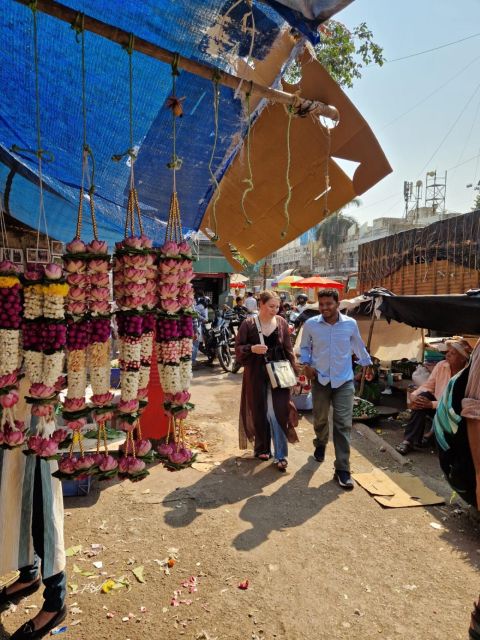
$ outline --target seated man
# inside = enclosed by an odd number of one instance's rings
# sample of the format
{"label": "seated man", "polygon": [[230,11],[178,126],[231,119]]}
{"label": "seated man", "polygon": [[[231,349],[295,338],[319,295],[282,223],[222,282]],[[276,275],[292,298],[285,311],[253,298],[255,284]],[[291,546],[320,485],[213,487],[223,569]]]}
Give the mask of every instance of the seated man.
{"label": "seated man", "polygon": [[435,366],[427,381],[411,394],[411,400],[412,415],[405,429],[405,438],[395,449],[404,456],[412,451],[415,446],[425,446],[424,435],[425,425],[427,416],[433,417],[439,400],[451,377],[463,369],[467,363],[472,350],[467,341],[458,336],[446,341],[447,348],[445,359]]}

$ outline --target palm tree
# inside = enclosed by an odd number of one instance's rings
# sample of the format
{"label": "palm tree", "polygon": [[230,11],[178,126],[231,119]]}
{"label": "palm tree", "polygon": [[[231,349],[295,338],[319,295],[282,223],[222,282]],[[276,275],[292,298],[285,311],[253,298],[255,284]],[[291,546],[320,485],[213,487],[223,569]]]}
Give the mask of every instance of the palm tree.
{"label": "palm tree", "polygon": [[348,208],[352,206],[359,207],[362,201],[358,198],[355,198],[346,205],[335,211],[327,218],[318,225],[316,229],[316,238],[326,250],[328,258],[333,261],[333,267],[336,273],[339,268],[339,255],[338,248],[346,239],[348,230],[354,225],[358,225],[356,219],[352,216],[344,214],[344,209]]}

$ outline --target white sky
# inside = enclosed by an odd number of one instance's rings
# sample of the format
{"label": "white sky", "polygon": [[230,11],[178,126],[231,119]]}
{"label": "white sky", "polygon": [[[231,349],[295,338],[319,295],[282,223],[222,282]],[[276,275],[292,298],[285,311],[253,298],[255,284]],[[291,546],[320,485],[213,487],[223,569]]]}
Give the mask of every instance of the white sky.
{"label": "white sky", "polygon": [[374,40],[383,47],[387,60],[409,55],[477,34],[472,38],[445,48],[397,62],[387,62],[382,68],[374,66],[365,69],[362,77],[347,93],[369,124],[377,137],[393,169],[392,173],[360,198],[363,206],[350,212],[361,222],[384,216],[401,217],[404,211],[403,181],[425,181],[426,172],[436,169],[439,175],[447,171],[446,207],[450,211],[469,212],[478,191],[465,187],[469,183],[477,184],[480,179],[480,0],[388,0],[356,0],[335,17],[351,28],[364,20],[374,34]]}

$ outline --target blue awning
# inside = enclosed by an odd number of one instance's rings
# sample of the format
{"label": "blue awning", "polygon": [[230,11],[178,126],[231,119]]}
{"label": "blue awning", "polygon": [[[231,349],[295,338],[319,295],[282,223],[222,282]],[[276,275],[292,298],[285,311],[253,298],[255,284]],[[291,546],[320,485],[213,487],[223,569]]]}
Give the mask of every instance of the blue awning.
{"label": "blue awning", "polygon": [[[53,154],[53,161],[43,166],[46,191],[45,199],[49,234],[61,240],[69,240],[74,234],[81,170],[82,130],[81,81],[81,48],[75,33],[66,23],[38,12],[39,58],[39,78],[42,148]],[[106,0],[65,0],[65,5],[186,57],[232,72],[240,59],[248,55],[251,42],[249,4],[245,1],[195,0],[126,0],[114,4]],[[0,79],[2,90],[0,106],[0,191],[4,191],[8,175],[10,179],[8,201],[10,214],[36,228],[38,213],[37,163],[29,152],[11,153],[13,144],[25,149],[36,149],[35,110],[35,86],[32,38],[32,11],[12,0],[3,3],[0,15]],[[88,140],[96,160],[96,208],[102,237],[111,242],[122,235],[129,181],[128,161],[112,162],[111,156],[125,151],[129,147],[128,55],[119,45],[92,33],[85,33]],[[161,243],[165,227],[172,184],[172,173],[166,166],[172,155],[171,116],[164,103],[170,94],[171,72],[170,66],[134,52],[134,142],[139,151],[135,172],[146,231]],[[183,118],[178,121],[177,153],[184,161],[177,178],[184,230],[198,229],[212,193],[208,164],[214,133],[212,82],[182,71],[178,80],[177,94],[185,97]],[[291,24],[315,41],[317,37],[316,26],[345,5],[345,0],[321,0],[302,2],[271,0],[267,3],[254,2],[255,35],[252,59],[262,62]],[[239,149],[245,130],[242,102],[235,97],[231,89],[220,87],[219,135],[213,168],[220,178]],[[91,231],[86,220],[85,237],[90,237]],[[280,77],[282,67],[280,63],[275,74]]]}

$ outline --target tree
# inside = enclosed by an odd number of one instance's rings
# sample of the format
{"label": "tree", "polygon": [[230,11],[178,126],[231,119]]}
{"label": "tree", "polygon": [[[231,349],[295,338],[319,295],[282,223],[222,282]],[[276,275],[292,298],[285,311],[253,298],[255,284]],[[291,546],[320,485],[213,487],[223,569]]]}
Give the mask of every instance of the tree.
{"label": "tree", "polygon": [[[380,66],[384,64],[383,48],[373,41],[373,33],[364,21],[350,31],[342,22],[330,19],[320,27],[321,37],[320,43],[315,46],[316,57],[340,86],[351,88],[356,80],[362,77],[361,70],[366,66],[373,64]],[[291,84],[297,84],[301,76],[301,72],[298,64],[295,60],[287,69],[285,75],[285,80]]]}
{"label": "tree", "polygon": [[480,194],[479,192],[476,196],[472,209],[473,211],[478,210],[480,210]]}
{"label": "tree", "polygon": [[355,198],[350,203],[334,212],[317,226],[316,231],[316,238],[326,250],[328,261],[333,261],[333,268],[335,272],[339,270],[339,247],[346,239],[348,230],[357,223],[356,219],[349,215],[344,214],[344,209],[353,206],[357,207],[361,205],[361,199]]}

